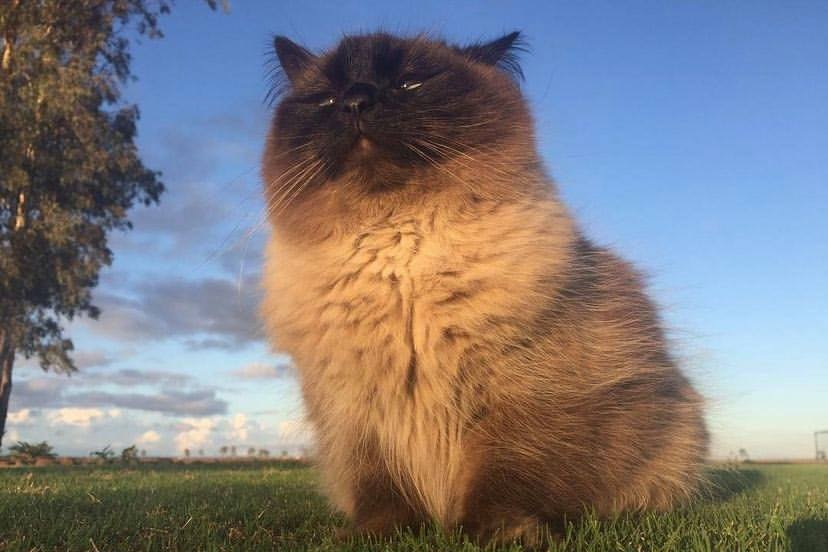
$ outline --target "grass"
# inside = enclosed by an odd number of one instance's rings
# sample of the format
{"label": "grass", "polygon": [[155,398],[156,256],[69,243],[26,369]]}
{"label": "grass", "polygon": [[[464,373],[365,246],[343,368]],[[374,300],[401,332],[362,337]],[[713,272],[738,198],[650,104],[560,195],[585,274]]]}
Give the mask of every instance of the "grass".
{"label": "grass", "polygon": [[[403,533],[388,542],[363,539],[337,544],[333,537],[335,528],[345,522],[327,509],[324,499],[315,492],[315,471],[297,463],[265,463],[261,464],[167,465],[127,467],[99,466],[0,469],[0,551],[178,551],[337,550],[474,551],[479,549],[457,533],[444,534],[434,528]],[[712,489],[708,497],[674,513],[625,516],[603,522],[590,517],[568,526],[566,536],[549,550],[604,552],[639,551],[677,552],[762,551],[828,552],[828,465],[774,465],[711,470]],[[520,546],[512,545],[505,550],[520,551]]]}

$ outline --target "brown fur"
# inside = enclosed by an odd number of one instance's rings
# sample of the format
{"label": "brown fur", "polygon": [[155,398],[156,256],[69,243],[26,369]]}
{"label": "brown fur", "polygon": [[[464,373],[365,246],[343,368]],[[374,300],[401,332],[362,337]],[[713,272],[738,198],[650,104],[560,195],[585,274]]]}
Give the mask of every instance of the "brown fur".
{"label": "brown fur", "polygon": [[[348,171],[333,175],[275,215],[264,275],[264,320],[276,349],[292,354],[298,369],[308,416],[318,438],[318,460],[331,501],[363,530],[383,534],[399,526],[433,520],[445,527],[461,526],[479,538],[532,538],[540,523],[553,523],[591,507],[603,516],[624,510],[669,508],[692,494],[707,445],[700,398],[671,359],[656,313],[637,274],[627,263],[584,238],[559,200],[534,151],[530,117],[524,108],[511,122],[518,129],[496,148],[475,151],[409,170],[405,185],[391,193],[365,194],[363,177]],[[272,134],[264,160],[265,182],[277,182],[286,168],[279,141]],[[498,69],[472,62],[471,69],[512,87]]]}

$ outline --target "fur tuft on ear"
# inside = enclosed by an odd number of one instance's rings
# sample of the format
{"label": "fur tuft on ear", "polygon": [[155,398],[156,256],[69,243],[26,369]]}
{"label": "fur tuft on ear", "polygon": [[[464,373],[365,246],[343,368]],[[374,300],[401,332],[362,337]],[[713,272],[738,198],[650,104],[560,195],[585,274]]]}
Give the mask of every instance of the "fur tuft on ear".
{"label": "fur tuft on ear", "polygon": [[265,102],[272,105],[275,101],[309,64],[313,62],[316,58],[311,52],[283,36],[274,36],[273,41],[273,49],[269,61],[268,76],[271,83]]}
{"label": "fur tuft on ear", "polygon": [[308,50],[283,36],[276,36],[274,39],[274,49],[279,63],[289,80],[293,81],[315,58]]}
{"label": "fur tuft on ear", "polygon": [[484,43],[475,43],[459,49],[459,52],[475,61],[486,64],[496,66],[517,80],[522,80],[524,76],[518,57],[519,53],[527,51],[526,45],[522,39],[520,31],[515,31],[492,41]]}

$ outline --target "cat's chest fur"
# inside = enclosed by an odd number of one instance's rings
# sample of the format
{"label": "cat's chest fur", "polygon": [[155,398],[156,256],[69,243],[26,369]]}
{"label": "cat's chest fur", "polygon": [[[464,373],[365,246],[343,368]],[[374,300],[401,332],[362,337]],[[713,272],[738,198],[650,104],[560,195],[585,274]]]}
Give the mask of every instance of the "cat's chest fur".
{"label": "cat's chest fur", "polygon": [[[532,290],[548,264],[536,256],[538,247],[551,250],[559,242],[540,230],[539,209],[494,208],[502,224],[494,225],[476,216],[422,209],[368,224],[359,230],[306,248],[274,237],[270,244],[265,282],[267,290],[264,308],[278,347],[294,356],[301,378],[307,408],[323,447],[342,439],[375,440],[394,469],[437,519],[447,518],[453,501],[451,487],[462,457],[463,422],[475,408],[475,398],[457,390],[469,376],[460,372],[462,355],[502,337],[489,333],[493,320],[531,311]],[[527,258],[526,247],[535,248]]]}
{"label": "cat's chest fur", "polygon": [[278,259],[280,253],[274,252],[274,279],[281,290],[276,309],[280,321],[276,330],[280,345],[295,356],[302,375],[323,385],[333,384],[347,389],[349,398],[365,407],[358,417],[373,427],[418,398],[421,406],[436,399],[454,369],[456,358],[452,358],[455,341],[473,327],[475,316],[463,315],[474,295],[481,291],[481,277],[469,272],[473,247],[466,247],[435,232],[432,217],[419,217],[406,216],[387,220],[337,241],[304,251],[301,260]]}

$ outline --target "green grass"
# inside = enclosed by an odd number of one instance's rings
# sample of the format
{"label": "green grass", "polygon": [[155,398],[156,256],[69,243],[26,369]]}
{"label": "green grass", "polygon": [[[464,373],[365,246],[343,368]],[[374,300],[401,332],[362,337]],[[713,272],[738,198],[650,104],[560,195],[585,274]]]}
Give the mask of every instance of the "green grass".
{"label": "green grass", "polygon": [[[186,551],[205,550],[342,550],[473,551],[478,549],[457,533],[444,534],[434,529],[403,533],[389,541],[359,540],[338,545],[333,538],[335,528],[345,522],[327,509],[324,499],[315,492],[315,471],[297,464],[236,464],[191,465],[17,468],[0,470],[0,551],[89,550],[93,551],[170,550]],[[590,518],[569,525],[564,539],[549,549],[598,552],[643,551],[761,551],[828,552],[828,465],[774,465],[710,470],[715,486],[708,497],[678,512],[623,517],[605,522]],[[516,544],[505,549],[521,550]]]}

